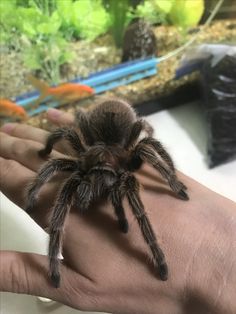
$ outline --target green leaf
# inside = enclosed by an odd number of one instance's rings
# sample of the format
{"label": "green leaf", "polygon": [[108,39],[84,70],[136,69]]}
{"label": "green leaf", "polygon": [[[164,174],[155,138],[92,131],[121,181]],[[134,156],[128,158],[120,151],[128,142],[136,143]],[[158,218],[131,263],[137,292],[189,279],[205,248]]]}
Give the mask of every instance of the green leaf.
{"label": "green leaf", "polygon": [[[159,23],[165,23],[166,21],[166,15],[165,11],[160,8],[157,4],[158,2],[159,4],[159,0],[155,0],[149,1],[151,0],[146,0],[144,3],[137,6],[135,13],[136,16],[144,18],[147,21],[152,24]],[[164,0],[162,1],[167,1],[169,4],[169,0]]]}
{"label": "green leaf", "polygon": [[107,31],[109,27],[109,15],[106,11],[102,5],[100,0],[92,0],[94,1],[86,0],[78,0],[73,3],[73,24],[76,30],[77,35],[87,39],[92,40],[101,34]]}
{"label": "green leaf", "polygon": [[0,35],[0,44],[7,44],[7,46],[11,38],[11,36],[7,33],[1,30]]}
{"label": "green leaf", "polygon": [[70,25],[72,23],[73,13],[73,4],[72,0],[62,1],[64,0],[57,0],[56,3],[57,11],[59,15],[60,15],[62,19],[64,24]]}
{"label": "green leaf", "polygon": [[28,36],[32,38],[33,37],[37,35],[37,31],[36,30],[33,26],[32,23],[31,23],[28,21],[24,21],[22,27],[23,32],[28,35]]}
{"label": "green leaf", "polygon": [[154,5],[156,6],[162,11],[167,14],[169,13],[171,9],[174,2],[174,0],[154,0]]}
{"label": "green leaf", "polygon": [[25,65],[29,68],[33,70],[41,69],[41,61],[39,51],[33,47],[28,50],[28,51],[24,53],[23,58]]}
{"label": "green leaf", "polygon": [[92,10],[88,16],[87,15],[87,19],[84,19],[81,23],[81,36],[91,40],[95,39],[98,36],[104,33],[108,30],[109,25],[108,20],[108,13],[102,8],[97,9],[99,10]]}
{"label": "green leaf", "polygon": [[57,10],[57,14],[60,16],[61,20],[61,25],[60,29],[66,38],[69,40],[74,36],[76,32],[76,28],[73,22],[73,18],[74,14],[73,10],[73,4],[72,0],[65,1],[57,0],[56,2]]}
{"label": "green leaf", "polygon": [[4,29],[6,29],[10,32],[13,26],[14,28],[17,24],[17,22],[14,14],[11,13],[16,11],[15,1],[2,0],[4,1],[0,1],[0,14],[1,24],[3,25]]}
{"label": "green leaf", "polygon": [[2,19],[2,15],[5,15],[3,14],[11,10],[16,8],[16,1],[14,0],[8,1],[10,0],[1,0],[0,3],[1,17]]}
{"label": "green leaf", "polygon": [[41,23],[44,21],[44,17],[41,12],[41,11],[36,8],[27,8],[19,7],[17,11],[17,29],[24,34],[30,37],[31,39],[38,35],[37,30],[37,25]]}
{"label": "green leaf", "polygon": [[57,12],[54,12],[50,17],[46,17],[45,15],[45,22],[40,23],[37,27],[37,31],[42,34],[52,34],[52,35],[57,33],[61,25],[62,21]]}
{"label": "green leaf", "polygon": [[170,19],[173,24],[179,26],[183,28],[191,27],[197,25],[200,20],[202,15],[204,11],[204,0],[175,0],[170,13],[169,16]]}
{"label": "green leaf", "polygon": [[74,52],[70,51],[66,51],[60,56],[59,60],[59,64],[61,65],[68,62],[72,62],[72,61],[76,56],[76,54]]}

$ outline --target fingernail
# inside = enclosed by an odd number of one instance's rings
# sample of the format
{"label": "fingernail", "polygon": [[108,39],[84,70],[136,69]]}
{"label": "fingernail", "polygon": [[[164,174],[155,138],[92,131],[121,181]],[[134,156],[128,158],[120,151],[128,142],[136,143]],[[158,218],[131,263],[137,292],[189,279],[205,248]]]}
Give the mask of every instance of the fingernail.
{"label": "fingernail", "polygon": [[1,128],[1,131],[7,133],[12,133],[10,132],[14,129],[15,125],[14,123],[8,123],[4,124]]}
{"label": "fingernail", "polygon": [[56,119],[61,115],[61,111],[58,110],[53,108],[49,108],[51,109],[48,109],[47,114],[50,119]]}

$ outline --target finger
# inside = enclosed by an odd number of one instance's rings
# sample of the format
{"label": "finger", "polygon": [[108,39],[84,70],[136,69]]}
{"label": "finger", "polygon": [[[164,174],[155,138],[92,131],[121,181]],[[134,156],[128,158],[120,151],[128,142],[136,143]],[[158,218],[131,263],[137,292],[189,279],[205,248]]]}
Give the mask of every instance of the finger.
{"label": "finger", "polygon": [[[24,209],[26,205],[27,193],[27,189],[29,185],[33,180],[36,174],[36,173],[23,166],[17,162],[13,160],[7,160],[0,157],[0,170],[1,176],[0,185],[0,189],[3,194],[15,204],[21,208]],[[48,227],[48,220],[47,213],[50,207],[49,202],[45,201],[50,198],[48,196],[52,189],[48,189],[47,192],[43,194],[44,205],[35,212],[31,216],[43,229]]]}
{"label": "finger", "polygon": [[53,287],[48,277],[48,260],[46,256],[36,254],[7,251],[0,251],[0,258],[1,261],[0,266],[0,291],[35,295],[48,298],[68,305],[76,308],[80,308],[86,310],[89,306],[88,296],[86,296],[86,291],[91,290],[91,282],[81,275],[66,267],[61,264],[61,286],[57,289]]}
{"label": "finger", "polygon": [[0,171],[1,175],[0,186],[0,190],[12,201],[17,205],[22,208],[24,208],[25,202],[25,197],[24,188],[32,181],[36,174],[36,173],[30,170],[17,162],[13,160],[8,160],[0,157]]}
{"label": "finger", "polygon": [[60,126],[69,125],[73,125],[74,123],[74,117],[72,114],[65,112],[52,108],[50,108],[47,112],[47,116],[48,120],[52,122],[54,124]]}
{"label": "finger", "polygon": [[42,143],[44,144],[50,133],[44,130],[27,125],[18,123],[8,123],[4,125],[3,125],[0,131],[19,138],[25,139],[32,140],[36,142]]}
{"label": "finger", "polygon": [[[37,171],[42,165],[45,161],[38,155],[38,151],[44,147],[43,145],[37,142],[31,140],[27,140],[16,137],[10,136],[7,134],[0,132],[0,154],[2,158],[14,160],[18,162],[27,168],[33,171]],[[62,158],[65,156],[58,152],[54,151],[50,154],[50,157],[57,158]]]}
{"label": "finger", "polygon": [[[1,131],[9,135],[19,138],[27,140],[31,140],[45,145],[45,144],[50,133],[44,130],[27,125],[16,123],[8,123],[3,126],[0,130]],[[70,150],[68,144],[65,140],[61,140],[63,141],[60,141],[54,145],[54,149],[62,153],[69,154],[70,156]]]}
{"label": "finger", "polygon": [[[36,175],[36,173],[30,170],[17,162],[13,160],[8,160],[0,157],[0,171],[1,175],[0,180],[0,191],[9,199],[18,206],[24,210],[26,206],[27,196],[27,192],[30,185],[33,181]],[[50,220],[50,215],[48,215],[55,201],[55,198],[59,189],[60,185],[63,180],[58,176],[56,180],[52,180],[48,183],[43,186],[40,192],[39,199],[37,200],[37,204],[35,208],[30,215],[33,220],[44,229],[47,228]]]}

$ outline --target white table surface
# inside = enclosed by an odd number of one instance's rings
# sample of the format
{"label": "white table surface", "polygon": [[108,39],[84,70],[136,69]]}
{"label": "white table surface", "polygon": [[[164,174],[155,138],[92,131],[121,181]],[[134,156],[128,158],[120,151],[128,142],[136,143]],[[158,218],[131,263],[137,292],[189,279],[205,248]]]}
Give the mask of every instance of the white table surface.
{"label": "white table surface", "polygon": [[[191,104],[182,106],[166,111],[166,110],[149,116],[147,119],[155,128],[156,137],[163,143],[173,157],[176,165],[179,170],[217,192],[235,201],[236,201],[236,161],[231,162],[213,169],[208,169],[205,160],[206,142],[207,140],[205,124],[201,111],[197,104]],[[5,249],[23,251],[34,252],[42,254],[47,254],[47,235],[20,209],[9,201],[2,193],[0,196],[0,241],[1,249]],[[42,314],[46,313],[61,314],[66,314],[81,313],[81,312],[56,303],[51,306],[41,303],[36,297],[6,293],[0,293],[1,298],[0,303],[1,314]]]}

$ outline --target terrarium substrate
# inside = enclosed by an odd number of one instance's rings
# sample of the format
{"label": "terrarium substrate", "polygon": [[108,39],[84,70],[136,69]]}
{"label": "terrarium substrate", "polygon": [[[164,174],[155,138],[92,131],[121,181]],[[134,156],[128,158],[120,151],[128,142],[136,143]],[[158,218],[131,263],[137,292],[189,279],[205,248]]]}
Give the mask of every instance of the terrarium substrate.
{"label": "terrarium substrate", "polygon": [[[182,54],[180,54],[158,64],[158,74],[149,78],[144,79],[128,85],[122,86],[102,94],[102,96],[110,96],[121,97],[126,99],[135,106],[146,101],[157,99],[171,93],[178,88],[188,82],[196,79],[196,75],[192,74],[178,80],[174,80],[175,71],[178,66]],[[65,82],[75,78],[88,75],[120,63],[121,51],[115,48],[110,34],[97,38],[94,42],[79,41],[75,43],[71,43],[71,49],[76,52],[76,57],[73,63],[62,69],[63,81]],[[18,53],[13,51],[9,52],[0,51],[0,97],[14,99],[14,97],[32,90],[32,86],[28,83],[25,77],[29,70],[25,68]],[[199,33],[199,34],[194,44],[207,43],[236,43],[236,20],[224,20],[220,21],[216,21]],[[185,35],[181,34],[175,27],[169,26],[159,26],[154,29],[157,39],[157,56],[162,56],[182,45],[199,31],[200,27]],[[76,110],[77,106],[89,106],[95,102],[101,97],[100,95],[72,104],[65,105],[61,109],[72,113]],[[28,124],[46,129],[50,129],[45,113],[27,119]]]}

